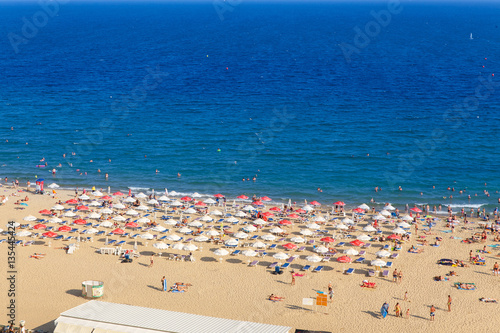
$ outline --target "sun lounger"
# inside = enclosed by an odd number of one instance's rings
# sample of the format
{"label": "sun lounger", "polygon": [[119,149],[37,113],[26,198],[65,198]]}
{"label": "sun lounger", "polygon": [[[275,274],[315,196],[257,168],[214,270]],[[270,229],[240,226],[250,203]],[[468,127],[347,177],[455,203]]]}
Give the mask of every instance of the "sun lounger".
{"label": "sun lounger", "polygon": [[269,247],[268,249],[275,249],[277,246],[278,245],[274,243],[270,246]]}
{"label": "sun lounger", "polygon": [[391,255],[391,259],[397,259],[399,255],[399,253],[394,253]]}
{"label": "sun lounger", "polygon": [[160,238],[159,239],[159,240],[163,240],[166,239],[167,235],[165,235]]}
{"label": "sun lounger", "polygon": [[236,255],[240,254],[241,250],[236,250],[232,252],[231,255]]}
{"label": "sun lounger", "polygon": [[64,236],[62,235],[58,235],[58,236],[53,239],[55,240],[59,240],[63,239]]}
{"label": "sun lounger", "polygon": [[278,262],[275,262],[271,264],[267,267],[270,269],[275,268],[273,267],[277,266]]}
{"label": "sun lounger", "polygon": [[300,252],[301,252],[305,250],[307,248],[304,246],[302,246],[295,251]]}
{"label": "sun lounger", "polygon": [[184,243],[187,243],[192,241],[193,239],[194,238],[189,238],[185,240]]}
{"label": "sun lounger", "polygon": [[95,234],[98,236],[103,235],[105,232],[106,231],[100,231]]}
{"label": "sun lounger", "polygon": [[130,234],[131,233],[125,233],[120,237],[128,237]]}
{"label": "sun lounger", "polygon": [[315,272],[321,272],[323,270],[324,266],[318,266],[312,271]]}
{"label": "sun lounger", "polygon": [[77,228],[72,228],[70,232],[71,233],[78,232],[79,229]]}
{"label": "sun lounger", "polygon": [[100,250],[99,250],[101,254],[115,254],[115,248],[100,248]]}
{"label": "sun lounger", "polygon": [[116,240],[109,240],[107,244],[109,245],[112,244],[116,243]]}
{"label": "sun lounger", "polygon": [[364,251],[359,251],[358,256],[362,256],[365,255],[366,251],[362,250]]}
{"label": "sun lounger", "polygon": [[291,256],[290,258],[285,261],[288,263],[294,262],[292,261],[294,260],[298,257],[296,256]]}
{"label": "sun lounger", "polygon": [[364,244],[363,248],[367,248],[366,249],[370,247],[371,247],[371,243],[368,243]]}
{"label": "sun lounger", "polygon": [[341,242],[337,244],[337,246],[342,247],[345,245],[345,242]]}
{"label": "sun lounger", "polygon": [[283,238],[278,239],[277,242],[281,242],[285,241],[286,238],[283,237]]}
{"label": "sun lounger", "polygon": [[386,267],[390,268],[391,266],[392,268],[393,262],[387,262],[386,265]]}
{"label": "sun lounger", "polygon": [[1,238],[0,243],[6,242],[8,240],[4,239],[2,239]]}
{"label": "sun lounger", "polygon": [[354,270],[354,268],[350,268],[346,270],[345,269],[344,274],[348,275],[353,274]]}
{"label": "sun lounger", "polygon": [[306,271],[308,271],[311,267],[311,265],[306,265],[304,266],[303,266],[301,270]]}
{"label": "sun lounger", "polygon": [[250,267],[254,267],[260,262],[258,260],[256,260],[252,261],[248,266]]}
{"label": "sun lounger", "polygon": [[357,259],[353,262],[358,263],[363,263],[365,259],[364,257],[361,257]]}
{"label": "sun lounger", "polygon": [[290,265],[290,264],[291,263],[287,262],[283,264],[281,268],[283,269],[287,269]]}
{"label": "sun lounger", "polygon": [[389,250],[390,246],[389,244],[385,244],[387,245],[383,246],[384,251],[385,250]]}
{"label": "sun lounger", "polygon": [[19,240],[15,242],[15,245],[21,245],[23,241],[21,240]]}
{"label": "sun lounger", "polygon": [[118,245],[122,245],[125,244],[126,241],[124,240],[122,240],[116,243],[117,247]]}
{"label": "sun lounger", "polygon": [[250,238],[248,239],[250,240],[254,240],[258,238],[258,235],[255,235]]}
{"label": "sun lounger", "polygon": [[369,276],[371,277],[375,276],[375,271],[373,270],[369,270],[368,273]]}
{"label": "sun lounger", "polygon": [[389,276],[389,270],[385,270],[382,272],[382,276],[386,278]]}

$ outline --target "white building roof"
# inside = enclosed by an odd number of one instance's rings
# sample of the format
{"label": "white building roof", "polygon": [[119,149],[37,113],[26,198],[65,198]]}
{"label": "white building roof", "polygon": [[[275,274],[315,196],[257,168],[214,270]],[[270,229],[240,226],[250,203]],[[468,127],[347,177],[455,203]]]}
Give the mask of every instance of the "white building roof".
{"label": "white building roof", "polygon": [[187,333],[217,333],[224,332],[228,333],[249,332],[272,333],[288,333],[293,329],[289,327],[226,319],[178,312],[121,304],[92,300],[64,312],[55,321],[57,325],[54,333],[79,332],[87,332],[86,327],[92,327],[94,333],[120,332],[153,333],[164,332]]}

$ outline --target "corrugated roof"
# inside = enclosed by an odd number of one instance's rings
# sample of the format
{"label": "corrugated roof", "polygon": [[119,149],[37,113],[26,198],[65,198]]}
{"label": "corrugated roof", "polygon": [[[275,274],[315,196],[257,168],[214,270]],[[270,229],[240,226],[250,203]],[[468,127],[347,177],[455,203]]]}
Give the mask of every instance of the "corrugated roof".
{"label": "corrugated roof", "polygon": [[[60,321],[67,322],[65,319],[74,318],[98,323],[118,325],[162,332],[189,333],[218,333],[222,332],[231,333],[249,333],[253,332],[268,333],[290,333],[291,327],[281,326],[234,320],[177,312],[143,307],[141,307],[93,300],[61,313],[56,322]],[[98,327],[106,329],[117,330],[113,327],[105,327],[98,325]]]}

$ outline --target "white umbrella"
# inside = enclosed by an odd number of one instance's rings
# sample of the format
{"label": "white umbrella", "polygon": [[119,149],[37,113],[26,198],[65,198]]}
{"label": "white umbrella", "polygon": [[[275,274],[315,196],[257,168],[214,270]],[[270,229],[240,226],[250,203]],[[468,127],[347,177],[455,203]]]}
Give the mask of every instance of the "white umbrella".
{"label": "white umbrella", "polygon": [[318,253],[325,253],[329,251],[328,248],[327,248],[324,246],[321,245],[315,248],[317,249],[313,250]]}
{"label": "white umbrella", "polygon": [[252,225],[248,225],[246,226],[242,229],[242,230],[246,232],[253,232],[257,230],[258,229],[254,226]]}
{"label": "white umbrella", "polygon": [[134,209],[141,211],[145,211],[149,209],[147,206],[141,205],[137,207]]}
{"label": "white umbrella", "polygon": [[151,205],[156,205],[160,203],[155,199],[152,199],[147,202],[147,203]]}
{"label": "white umbrella", "polygon": [[92,195],[96,197],[100,197],[103,196],[103,193],[97,190],[93,192],[92,191]]}
{"label": "white umbrella", "polygon": [[307,260],[310,262],[315,262],[313,263],[321,262],[322,260],[322,258],[316,255],[309,255],[311,256],[307,256],[306,259]]}
{"label": "white umbrella", "polygon": [[393,229],[392,232],[396,234],[404,234],[407,232],[403,229],[398,227],[398,228]]}
{"label": "white umbrella", "polygon": [[257,219],[253,221],[252,220],[252,224],[263,225],[268,223],[262,219],[259,218]]}
{"label": "white umbrella", "polygon": [[218,210],[215,210],[210,213],[211,214],[217,216],[222,216],[223,214],[222,212]]}
{"label": "white umbrella", "polygon": [[189,234],[193,232],[194,231],[186,227],[183,227],[179,229],[178,232],[185,234]]}
{"label": "white umbrella", "polygon": [[384,220],[386,219],[383,215],[379,214],[376,215],[371,218],[374,220]]}
{"label": "white umbrella", "polygon": [[204,225],[201,222],[197,221],[193,221],[189,223],[188,222],[188,226],[198,228],[202,227]]}
{"label": "white umbrella", "polygon": [[334,227],[337,229],[342,230],[346,230],[349,228],[344,224],[339,224]]}
{"label": "white umbrella", "polygon": [[180,202],[181,201],[175,200],[169,204],[171,205],[169,206],[173,206],[175,207],[184,205]]}
{"label": "white umbrella", "polygon": [[274,253],[273,258],[280,260],[285,260],[289,258],[289,255],[283,252],[279,252],[275,254]]}
{"label": "white umbrella", "polygon": [[47,186],[47,187],[51,189],[56,189],[60,187],[58,184],[54,183],[51,184]]}
{"label": "white umbrella", "polygon": [[198,192],[194,192],[192,195],[193,198],[198,198],[202,197]]}
{"label": "white umbrella", "polygon": [[257,209],[250,205],[247,205],[243,207],[242,210],[245,211],[252,211],[257,210]]}
{"label": "white umbrella", "polygon": [[26,230],[22,230],[22,231],[17,232],[19,233],[14,234],[19,237],[26,237],[31,235],[32,234],[31,232]]}
{"label": "white umbrella", "polygon": [[142,199],[144,198],[146,198],[149,197],[145,194],[141,192],[134,197]]}
{"label": "white umbrella", "polygon": [[79,196],[79,199],[84,200],[88,200],[91,198],[85,194],[81,194],[83,195]]}
{"label": "white umbrella", "polygon": [[243,212],[241,211],[239,211],[233,215],[236,217],[246,217],[247,215]]}
{"label": "white umbrella", "polygon": [[192,244],[188,244],[184,246],[183,249],[183,250],[188,251],[195,251],[199,248],[196,245]]}
{"label": "white umbrella", "polygon": [[178,250],[182,250],[184,246],[184,244],[180,243],[176,243],[170,247],[173,249]]}
{"label": "white umbrella", "polygon": [[160,250],[168,249],[169,245],[163,242],[156,242],[158,243],[154,243],[153,246],[154,247]]}
{"label": "white umbrella", "polygon": [[391,252],[385,250],[381,250],[377,252],[376,253],[377,257],[389,257],[391,254]]}
{"label": "white umbrella", "polygon": [[230,252],[225,249],[219,248],[214,251],[214,254],[218,256],[225,256],[229,254],[229,253]]}
{"label": "white umbrella", "polygon": [[230,217],[224,220],[227,222],[230,223],[237,223],[240,221],[236,218],[231,216],[232,217]]}
{"label": "white umbrella", "polygon": [[75,213],[71,211],[68,211],[64,213],[63,216],[66,217],[73,217],[77,215]]}
{"label": "white umbrella", "polygon": [[162,196],[157,200],[165,202],[170,200],[171,199],[166,196],[164,195]]}
{"label": "white umbrella", "polygon": [[266,241],[274,241],[276,237],[274,235],[270,234],[265,234],[261,236],[261,240],[262,239]]}
{"label": "white umbrella", "polygon": [[93,234],[99,232],[99,230],[95,228],[89,228],[91,229],[86,229],[85,232],[87,234]]}
{"label": "white umbrella", "polygon": [[395,206],[394,208],[391,204],[389,204],[385,206],[384,207],[385,210],[391,210],[389,211],[395,210]]}
{"label": "white umbrella", "polygon": [[114,217],[113,218],[114,221],[122,222],[126,220],[126,218],[122,217],[124,216],[118,215]]}
{"label": "white umbrella", "polygon": [[305,241],[306,240],[301,237],[297,236],[292,238],[289,240],[295,243],[304,243]]}
{"label": "white umbrella", "polygon": [[345,224],[354,224],[354,221],[351,219],[347,217],[343,219],[342,220],[341,222]]}
{"label": "white umbrella", "polygon": [[401,228],[410,228],[411,226],[411,225],[405,222],[400,222],[402,223],[398,223],[397,226]]}
{"label": "white umbrella", "polygon": [[95,200],[91,202],[87,205],[89,206],[96,207],[101,206],[101,205],[97,200],[96,202]]}
{"label": "white umbrella", "polygon": [[306,205],[301,208],[306,211],[311,211],[315,209],[313,207],[309,205]]}
{"label": "white umbrella", "polygon": [[63,210],[65,207],[59,204],[57,204],[50,209],[52,210]]}
{"label": "white umbrella", "polygon": [[382,267],[386,266],[386,262],[380,259],[377,259],[372,261],[369,263],[373,266],[378,266]]}
{"label": "white umbrella", "polygon": [[255,251],[250,249],[251,250],[245,250],[241,252],[242,254],[246,256],[253,257],[257,255],[259,253]]}
{"label": "white umbrella", "polygon": [[313,234],[313,232],[309,229],[304,229],[300,231],[300,235],[301,234],[305,236],[309,236]]}
{"label": "white umbrella", "polygon": [[127,207],[121,203],[115,203],[117,204],[113,204],[113,208],[118,209],[124,209]]}
{"label": "white umbrella", "polygon": [[252,246],[252,247],[257,248],[264,248],[268,246],[264,243],[260,241],[255,242]]}
{"label": "white umbrella", "polygon": [[218,236],[219,234],[219,232],[215,230],[209,230],[206,234],[209,236]]}
{"label": "white umbrella", "polygon": [[228,239],[225,243],[225,245],[230,246],[234,246],[239,244],[237,243],[239,243],[237,239],[233,238]]}
{"label": "white umbrella", "polygon": [[187,214],[194,214],[198,212],[193,208],[189,208],[185,210],[184,213]]}
{"label": "white umbrella", "polygon": [[313,221],[318,222],[324,222],[327,220],[322,216],[317,216],[313,218]]}
{"label": "white umbrella", "polygon": [[209,217],[211,216],[205,215],[200,218],[201,221],[205,221],[208,222],[213,221],[213,218]]}
{"label": "white umbrella", "polygon": [[179,222],[173,219],[169,219],[164,222],[166,225],[175,225]]}
{"label": "white umbrella", "polygon": [[127,211],[126,214],[126,215],[135,216],[139,215],[139,213],[133,209],[131,209]]}
{"label": "white umbrella", "polygon": [[205,204],[215,204],[216,202],[216,201],[210,198],[207,199],[203,201]]}
{"label": "white umbrella", "polygon": [[232,236],[239,239],[241,239],[239,238],[244,239],[248,237],[248,234],[244,232],[240,231],[236,233]]}
{"label": "white umbrella", "polygon": [[209,238],[205,236],[201,235],[201,236],[196,237],[195,236],[194,241],[199,242],[205,242],[209,240]]}
{"label": "white umbrella", "polygon": [[404,215],[401,219],[404,221],[413,221],[413,218],[408,215]]}
{"label": "white umbrella", "polygon": [[100,211],[101,214],[105,214],[108,215],[113,213],[113,211],[109,208],[105,208],[101,210]]}
{"label": "white umbrella", "polygon": [[158,232],[162,232],[166,230],[166,228],[162,226],[158,225],[151,230]]}
{"label": "white umbrella", "polygon": [[99,219],[101,216],[102,215],[95,212],[91,212],[93,213],[89,214],[88,218],[91,219]]}
{"label": "white umbrella", "polygon": [[353,248],[350,248],[346,250],[345,249],[344,254],[349,255],[358,255],[359,253],[358,251]]}
{"label": "white umbrella", "polygon": [[368,241],[372,238],[371,237],[365,234],[361,234],[363,235],[359,235],[357,238],[358,240],[363,241]]}
{"label": "white umbrella", "polygon": [[386,217],[391,216],[391,213],[390,212],[386,210],[382,210],[380,213],[380,215],[382,215]]}
{"label": "white umbrella", "polygon": [[270,232],[274,234],[279,234],[284,232],[284,230],[278,227],[275,227],[270,230]]}
{"label": "white umbrella", "polygon": [[364,227],[363,230],[363,231],[370,232],[374,232],[378,230],[371,225],[368,225]]}
{"label": "white umbrella", "polygon": [[54,217],[48,220],[50,221],[47,222],[52,223],[61,223],[62,221],[63,220],[57,217]]}
{"label": "white umbrella", "polygon": [[140,223],[148,223],[152,221],[148,218],[146,217],[142,217],[140,218],[135,222]]}
{"label": "white umbrella", "polygon": [[127,197],[127,198],[123,200],[123,202],[128,203],[133,203],[137,200],[131,197]]}
{"label": "white umbrella", "polygon": [[105,221],[103,222],[99,225],[99,226],[108,228],[113,226],[113,223],[109,221]]}
{"label": "white umbrella", "polygon": [[5,226],[7,226],[7,228],[12,227],[16,228],[20,226],[20,223],[16,222],[11,223],[13,224],[9,223]]}
{"label": "white umbrella", "polygon": [[149,240],[154,239],[154,236],[153,235],[149,233],[146,233],[139,236],[143,239]]}
{"label": "white umbrella", "polygon": [[369,206],[363,203],[362,205],[358,206],[358,208],[360,208],[364,210],[369,210],[370,208]]}
{"label": "white umbrella", "polygon": [[181,237],[175,234],[170,234],[172,235],[168,235],[166,238],[167,240],[176,241],[180,240],[181,238]]}
{"label": "white umbrella", "polygon": [[[177,192],[172,190],[169,195],[172,196],[180,196],[181,194]],[[168,194],[167,192],[166,194]]]}
{"label": "white umbrella", "polygon": [[35,216],[29,215],[25,217],[24,216],[23,220],[28,221],[36,221],[37,219]]}

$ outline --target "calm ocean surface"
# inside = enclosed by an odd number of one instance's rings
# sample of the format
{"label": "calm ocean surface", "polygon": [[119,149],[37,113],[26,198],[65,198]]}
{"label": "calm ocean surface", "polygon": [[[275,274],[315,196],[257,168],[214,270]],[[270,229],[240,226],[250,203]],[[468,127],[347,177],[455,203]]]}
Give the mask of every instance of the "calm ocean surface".
{"label": "calm ocean surface", "polygon": [[[50,17],[38,3],[0,4],[0,176],[34,181],[36,175],[64,187],[91,186],[124,190],[129,187],[162,190],[166,188],[182,193],[267,195],[274,199],[315,200],[325,203],[341,200],[353,206],[374,198],[375,202],[447,204],[463,204],[480,205],[497,206],[500,187],[500,4],[419,4],[403,2],[397,10],[388,11],[387,3],[369,4],[298,3],[262,4],[247,2],[210,2],[193,4],[83,3],[52,4]],[[388,13],[378,24],[371,11]],[[36,168],[42,158],[49,164],[46,168]],[[54,177],[49,170],[58,169]]]}

